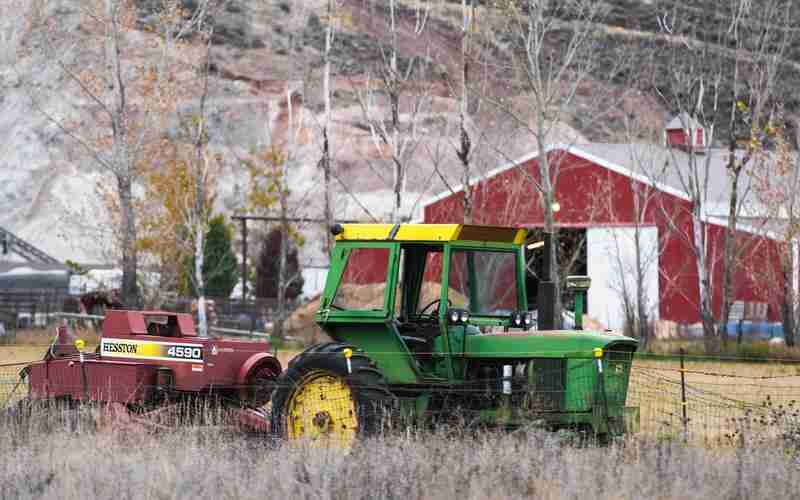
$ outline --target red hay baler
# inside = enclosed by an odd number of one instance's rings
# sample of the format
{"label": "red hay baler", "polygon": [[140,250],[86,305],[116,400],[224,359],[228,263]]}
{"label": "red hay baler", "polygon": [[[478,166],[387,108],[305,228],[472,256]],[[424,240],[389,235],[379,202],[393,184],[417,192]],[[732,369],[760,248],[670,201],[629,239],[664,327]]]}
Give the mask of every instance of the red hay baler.
{"label": "red hay baler", "polygon": [[[108,310],[104,318],[100,343],[94,353],[81,353],[67,328],[59,327],[57,336],[42,360],[30,364],[23,372],[29,383],[29,400],[90,401],[124,406],[130,410],[143,412],[162,407],[166,404],[199,399],[240,409],[256,409],[268,402],[281,366],[277,358],[271,354],[269,342],[235,341],[198,336],[192,317],[187,314],[158,311]],[[249,412],[245,420],[260,428],[261,423],[252,421],[254,412]]]}

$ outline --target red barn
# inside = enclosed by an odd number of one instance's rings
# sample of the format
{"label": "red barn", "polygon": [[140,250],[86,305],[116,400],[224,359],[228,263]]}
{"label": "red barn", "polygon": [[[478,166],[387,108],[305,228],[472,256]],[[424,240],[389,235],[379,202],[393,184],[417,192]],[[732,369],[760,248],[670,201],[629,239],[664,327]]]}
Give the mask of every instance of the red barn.
{"label": "red barn", "polygon": [[[574,247],[578,267],[572,272],[589,274],[593,279],[588,298],[588,314],[612,328],[623,327],[625,296],[635,295],[635,243],[639,241],[639,258],[647,265],[642,281],[650,319],[663,319],[682,324],[694,324],[700,322],[698,271],[693,247],[696,231],[693,223],[687,173],[700,169],[702,182],[707,184],[701,221],[696,230],[704,232],[707,243],[706,259],[712,271],[711,287],[714,312],[719,315],[723,275],[723,255],[729,197],[726,150],[700,148],[706,141],[705,131],[693,123],[685,130],[674,130],[680,121],[672,120],[665,134],[665,145],[637,144],[592,144],[552,147],[547,153],[554,179],[556,198],[556,224],[574,242],[585,242]],[[543,227],[543,210],[536,186],[539,180],[539,155],[534,153],[497,168],[471,184],[473,222],[480,224],[513,225],[535,228]],[[782,287],[772,285],[782,275],[779,258],[781,245],[776,236],[751,223],[739,224],[735,236],[736,246],[742,249],[734,277],[734,299],[741,302],[768,304],[768,320],[779,321]],[[464,195],[462,186],[429,199],[423,208],[424,221],[430,223],[463,222]],[[752,180],[743,174],[740,196],[754,198]],[[754,201],[745,212],[748,221],[758,220]],[[697,147],[694,165],[687,147]],[[693,146],[687,139],[696,134]]]}

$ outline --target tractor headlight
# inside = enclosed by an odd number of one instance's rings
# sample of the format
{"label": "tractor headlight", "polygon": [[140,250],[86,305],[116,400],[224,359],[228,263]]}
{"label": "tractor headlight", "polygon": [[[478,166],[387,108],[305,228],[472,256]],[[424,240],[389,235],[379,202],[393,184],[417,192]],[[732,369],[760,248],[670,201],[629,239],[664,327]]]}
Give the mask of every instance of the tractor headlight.
{"label": "tractor headlight", "polygon": [[469,311],[465,309],[450,309],[447,313],[447,319],[450,324],[466,324],[469,319],[470,315]]}
{"label": "tractor headlight", "polygon": [[528,313],[513,312],[511,316],[511,326],[517,328],[521,328],[528,329],[532,327],[533,321],[532,316]]}
{"label": "tractor headlight", "polygon": [[532,317],[530,313],[524,313],[523,317],[523,321],[525,328],[530,328],[532,325],[533,321]]}
{"label": "tractor headlight", "polygon": [[451,310],[449,316],[451,317],[449,318],[451,323],[457,323],[459,320],[459,311],[457,310]]}

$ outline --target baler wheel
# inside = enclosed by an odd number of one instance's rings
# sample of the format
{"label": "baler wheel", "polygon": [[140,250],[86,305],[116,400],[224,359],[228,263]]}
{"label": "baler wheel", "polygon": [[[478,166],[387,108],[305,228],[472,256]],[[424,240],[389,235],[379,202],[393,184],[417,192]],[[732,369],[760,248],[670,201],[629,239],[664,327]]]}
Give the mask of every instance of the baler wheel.
{"label": "baler wheel", "polygon": [[262,407],[270,401],[271,395],[274,390],[277,376],[276,370],[270,365],[264,364],[254,370],[248,381],[250,401],[252,405],[258,408]]}
{"label": "baler wheel", "polygon": [[[386,381],[382,373],[369,358],[350,345],[339,343],[328,343],[312,347],[295,357],[278,379],[272,399],[272,431],[279,437],[294,441],[304,440],[315,446],[329,446],[349,449],[358,438],[379,432],[387,422],[394,406],[395,398],[388,389]],[[350,368],[344,354],[346,349],[351,349]]]}

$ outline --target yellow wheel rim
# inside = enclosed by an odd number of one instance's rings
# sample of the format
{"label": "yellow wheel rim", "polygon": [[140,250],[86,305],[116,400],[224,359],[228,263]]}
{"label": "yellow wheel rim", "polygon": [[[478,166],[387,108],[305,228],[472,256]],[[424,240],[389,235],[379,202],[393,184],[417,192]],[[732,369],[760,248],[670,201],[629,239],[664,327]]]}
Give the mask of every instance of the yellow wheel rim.
{"label": "yellow wheel rim", "polygon": [[287,435],[292,440],[306,439],[315,445],[349,448],[354,443],[358,429],[358,422],[352,392],[342,378],[327,372],[315,371],[304,377],[291,397],[287,406]]}

